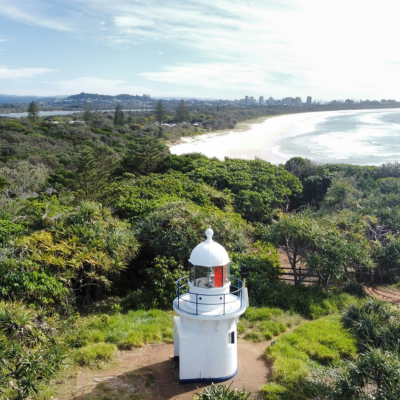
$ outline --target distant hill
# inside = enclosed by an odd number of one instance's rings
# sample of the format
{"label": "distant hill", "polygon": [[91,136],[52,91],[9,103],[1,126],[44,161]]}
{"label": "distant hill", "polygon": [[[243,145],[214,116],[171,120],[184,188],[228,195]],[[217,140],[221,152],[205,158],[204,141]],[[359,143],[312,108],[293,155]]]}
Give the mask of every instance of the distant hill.
{"label": "distant hill", "polygon": [[120,94],[115,96],[107,95],[95,94],[82,92],[82,93],[74,95],[69,96],[66,100],[77,101],[94,101],[98,100],[105,101],[109,100],[110,101],[115,100],[124,101],[128,101],[149,100],[151,96],[144,96],[124,94]]}
{"label": "distant hill", "polygon": [[22,96],[10,95],[0,94],[0,103],[24,103],[34,101],[48,100],[67,97],[65,96],[43,97],[37,96]]}

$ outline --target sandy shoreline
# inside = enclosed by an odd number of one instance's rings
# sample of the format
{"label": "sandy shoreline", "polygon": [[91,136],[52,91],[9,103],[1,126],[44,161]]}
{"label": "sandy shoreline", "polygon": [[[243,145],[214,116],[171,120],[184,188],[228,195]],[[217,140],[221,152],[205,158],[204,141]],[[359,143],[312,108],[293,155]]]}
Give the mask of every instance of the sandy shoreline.
{"label": "sandy shoreline", "polygon": [[305,113],[299,114],[287,114],[276,116],[267,116],[241,122],[232,130],[225,130],[207,133],[200,135],[180,138],[178,144],[174,143],[168,143],[172,154],[180,155],[188,153],[198,152],[203,154],[210,158],[215,157],[222,160],[226,157],[233,158],[249,159],[260,158],[271,162],[277,164],[285,162],[285,158],[271,151],[271,148],[284,132],[293,124],[294,120]]}
{"label": "sandy shoreline", "polygon": [[294,114],[287,114],[276,116],[270,116],[242,122],[234,129],[207,133],[193,137],[182,137],[179,144],[170,143],[170,150],[172,154],[180,155],[188,153],[198,152],[203,154],[210,158],[215,157],[222,160],[226,157],[232,158],[249,159],[259,158],[270,162],[277,165],[286,162],[291,156],[285,155],[280,152],[280,140],[289,138],[314,131],[316,126],[328,117],[361,113],[369,113],[376,110],[344,110],[338,111],[307,112]]}

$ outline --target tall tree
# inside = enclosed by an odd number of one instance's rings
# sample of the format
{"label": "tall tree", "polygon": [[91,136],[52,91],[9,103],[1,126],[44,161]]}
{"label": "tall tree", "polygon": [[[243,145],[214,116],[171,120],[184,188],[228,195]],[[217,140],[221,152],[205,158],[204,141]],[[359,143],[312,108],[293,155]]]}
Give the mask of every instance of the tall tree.
{"label": "tall tree", "polygon": [[84,113],[83,111],[82,117],[86,124],[90,124],[91,123],[93,119],[92,106],[90,102],[87,102],[85,106]]}
{"label": "tall tree", "polygon": [[166,113],[165,109],[161,100],[157,103],[157,106],[155,112],[156,117],[156,121],[160,124],[164,121]]}
{"label": "tall tree", "polygon": [[71,171],[61,170],[52,175],[52,180],[60,184],[64,187],[73,191],[75,196],[79,199],[92,200],[97,200],[101,198],[105,187],[112,179],[112,174],[115,168],[117,161],[115,157],[107,147],[97,147],[93,149],[86,148],[79,153],[74,164],[77,170]]}
{"label": "tall tree", "polygon": [[180,102],[178,107],[176,111],[176,118],[178,122],[183,122],[187,120],[188,118],[188,114],[186,108],[185,101],[182,99]]}
{"label": "tall tree", "polygon": [[114,119],[114,125],[123,125],[124,123],[124,116],[121,105],[119,104],[118,103],[115,110]]}
{"label": "tall tree", "polygon": [[166,158],[169,154],[169,148],[158,138],[146,136],[144,137],[138,138],[129,154],[124,158],[121,164],[125,171],[126,172],[137,172],[141,174],[148,174],[155,171]]}
{"label": "tall tree", "polygon": [[128,113],[128,117],[127,121],[128,123],[132,123],[134,122],[133,115],[131,110],[130,109]]}
{"label": "tall tree", "polygon": [[27,110],[28,114],[28,118],[33,122],[34,122],[37,120],[39,112],[40,111],[38,106],[37,105],[33,100],[29,105]]}
{"label": "tall tree", "polygon": [[92,121],[93,125],[97,126],[99,124],[100,120],[100,114],[98,109],[98,105],[97,107],[96,105],[95,110],[92,114]]}

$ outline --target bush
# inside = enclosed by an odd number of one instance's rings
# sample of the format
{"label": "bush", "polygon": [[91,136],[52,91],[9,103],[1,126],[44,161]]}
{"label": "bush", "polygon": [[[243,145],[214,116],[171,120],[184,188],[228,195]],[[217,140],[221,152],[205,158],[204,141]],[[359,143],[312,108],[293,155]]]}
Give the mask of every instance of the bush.
{"label": "bush", "polygon": [[248,307],[246,310],[244,317],[250,321],[254,322],[257,321],[261,321],[268,320],[272,317],[270,316],[278,317],[283,315],[283,311],[279,309],[274,308],[262,307],[263,308]]}
{"label": "bush", "polygon": [[55,317],[51,318],[46,317],[45,313],[25,306],[21,303],[6,303],[0,302],[0,397],[8,399],[14,398],[23,399],[29,398],[33,395],[41,394],[46,384],[55,377],[56,373],[64,367],[67,355],[66,350],[59,339],[57,330],[58,322]]}
{"label": "bush", "polygon": [[74,359],[77,364],[82,365],[88,365],[92,364],[97,361],[102,360],[108,361],[113,357],[117,350],[117,346],[113,344],[109,343],[100,342],[98,343],[91,344],[76,350]]}
{"label": "bush", "polygon": [[261,342],[265,340],[265,338],[262,334],[262,333],[256,330],[253,330],[245,335],[244,338],[244,339],[252,342],[257,343]]}
{"label": "bush", "polygon": [[230,390],[230,386],[224,385],[216,385],[212,384],[211,388],[207,388],[202,392],[196,392],[195,394],[198,400],[246,400],[250,398],[251,392],[244,391],[239,391],[238,389]]}

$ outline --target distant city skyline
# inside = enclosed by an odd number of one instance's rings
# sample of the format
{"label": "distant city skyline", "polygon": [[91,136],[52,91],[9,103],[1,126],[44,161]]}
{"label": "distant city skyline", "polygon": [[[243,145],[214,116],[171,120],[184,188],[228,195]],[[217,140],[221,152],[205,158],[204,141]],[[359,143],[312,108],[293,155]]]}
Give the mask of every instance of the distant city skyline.
{"label": "distant city skyline", "polygon": [[378,5],[372,2],[338,0],[321,2],[316,0],[249,1],[245,0],[213,2],[209,0],[189,0],[185,2],[152,0],[145,2],[137,0],[121,0],[115,3],[104,0],[38,0],[34,2],[23,0],[0,0],[0,92],[5,94],[46,96],[69,95],[84,92],[115,95],[123,93],[136,94],[148,93],[153,97],[191,97],[235,100],[242,98],[244,93],[254,93],[258,102],[260,96],[283,99],[297,93],[304,100],[311,92],[314,99],[398,99],[400,91],[400,82],[397,77],[400,55],[394,50],[397,46],[397,4],[392,0],[381,0]]}

